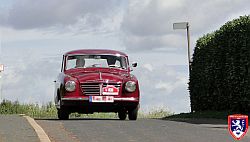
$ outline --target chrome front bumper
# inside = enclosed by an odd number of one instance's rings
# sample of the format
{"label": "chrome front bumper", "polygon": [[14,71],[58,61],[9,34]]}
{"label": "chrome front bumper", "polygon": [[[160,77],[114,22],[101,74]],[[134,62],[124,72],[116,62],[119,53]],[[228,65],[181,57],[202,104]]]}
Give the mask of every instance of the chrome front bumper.
{"label": "chrome front bumper", "polygon": [[[66,100],[73,101],[88,101],[89,99],[90,98],[82,97],[78,97],[76,98],[63,98],[60,100],[64,101],[68,101]],[[133,97],[130,97],[126,98],[114,98],[114,101],[137,101],[140,99]]]}

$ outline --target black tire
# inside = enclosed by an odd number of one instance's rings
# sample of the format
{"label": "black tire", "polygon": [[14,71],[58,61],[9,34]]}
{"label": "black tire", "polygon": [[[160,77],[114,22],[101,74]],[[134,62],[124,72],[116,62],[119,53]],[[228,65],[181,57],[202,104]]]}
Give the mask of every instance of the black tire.
{"label": "black tire", "polygon": [[57,111],[58,117],[60,120],[68,120],[69,118],[69,113],[66,111],[62,109],[58,109]]}
{"label": "black tire", "polygon": [[127,115],[126,111],[119,111],[118,114],[119,119],[121,120],[125,120],[127,116]]}
{"label": "black tire", "polygon": [[137,120],[138,112],[138,108],[139,110],[138,105],[137,107],[128,111],[128,116],[129,120]]}

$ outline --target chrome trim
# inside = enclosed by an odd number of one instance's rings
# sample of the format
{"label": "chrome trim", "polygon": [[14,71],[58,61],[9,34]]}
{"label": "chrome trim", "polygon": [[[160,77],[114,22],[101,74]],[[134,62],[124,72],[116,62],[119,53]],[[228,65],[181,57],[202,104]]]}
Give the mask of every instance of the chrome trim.
{"label": "chrome trim", "polygon": [[[67,66],[66,67],[67,62],[65,61],[67,61],[69,56],[78,56],[91,55],[95,56],[96,55],[109,56],[124,57],[126,61],[126,68],[125,69],[121,68],[118,68],[124,70],[128,70],[129,66],[128,57],[128,55],[124,54],[126,55],[122,55],[118,53],[114,54],[65,54],[64,56],[66,57],[64,62],[65,66],[64,64],[64,70],[66,70]],[[116,55],[119,54],[119,56]]]}
{"label": "chrome trim", "polygon": [[[83,83],[100,83],[113,84],[122,84],[122,82],[120,81],[117,82],[112,80],[104,79],[106,80],[103,79],[101,80],[87,80]],[[82,82],[81,84],[83,84]]]}
{"label": "chrome trim", "polygon": [[101,95],[101,86],[103,86],[99,83],[93,82],[91,83],[82,83],[80,84],[82,91],[85,95]]}
{"label": "chrome trim", "polygon": [[91,95],[102,95],[103,91],[102,93],[103,90],[101,90],[105,87],[107,87],[107,85],[112,85],[116,87],[120,91],[121,86],[122,88],[122,84],[119,82],[113,82],[115,83],[111,82],[107,83],[101,82],[102,83],[94,82],[84,82],[86,83],[81,83],[80,85],[83,93],[88,96]]}
{"label": "chrome trim", "polygon": [[88,98],[84,98],[78,97],[80,98],[63,98],[60,100],[80,100],[78,101],[83,100],[90,100]]}
{"label": "chrome trim", "polygon": [[99,79],[102,80],[102,74],[103,73],[99,72]]}
{"label": "chrome trim", "polygon": [[[102,54],[103,53],[99,54],[66,54],[66,56],[73,56],[77,55],[75,56],[89,55],[101,55],[106,56],[104,55],[108,56],[111,55],[109,56],[113,56],[122,57],[120,56],[125,57],[129,56],[127,55],[122,55],[118,53],[114,54],[107,54],[109,53],[105,54],[106,53]],[[119,56],[116,55],[119,54]]]}
{"label": "chrome trim", "polygon": [[[128,98],[114,98],[114,101],[136,101],[140,100],[137,98],[132,97]],[[88,99],[90,98],[84,98],[78,97],[80,98],[62,98],[63,102],[64,100],[77,101],[83,101],[81,100],[86,101],[90,100]]]}
{"label": "chrome trim", "polygon": [[132,97],[128,98],[114,98],[114,101],[136,101],[140,99],[137,98]]}

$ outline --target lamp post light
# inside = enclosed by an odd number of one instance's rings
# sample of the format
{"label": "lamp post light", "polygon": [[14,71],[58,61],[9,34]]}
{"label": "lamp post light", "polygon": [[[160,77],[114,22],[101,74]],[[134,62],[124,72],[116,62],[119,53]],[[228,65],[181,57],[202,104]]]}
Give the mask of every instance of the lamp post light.
{"label": "lamp post light", "polygon": [[189,27],[189,23],[187,22],[181,22],[177,23],[173,23],[173,28],[174,30],[179,29],[186,29],[187,31],[187,37],[188,51],[188,59],[189,69],[189,73],[190,75],[191,67],[191,62],[190,47],[190,36]]}

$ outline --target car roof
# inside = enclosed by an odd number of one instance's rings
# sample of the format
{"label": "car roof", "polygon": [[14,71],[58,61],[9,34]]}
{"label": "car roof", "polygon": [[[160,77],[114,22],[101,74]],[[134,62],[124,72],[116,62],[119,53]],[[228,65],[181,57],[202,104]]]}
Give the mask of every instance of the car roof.
{"label": "car roof", "polygon": [[105,54],[112,55],[116,55],[118,54],[124,56],[128,56],[124,53],[119,51],[114,50],[102,49],[79,49],[81,50],[76,50],[70,51],[64,54],[65,55],[71,55],[86,54]]}

